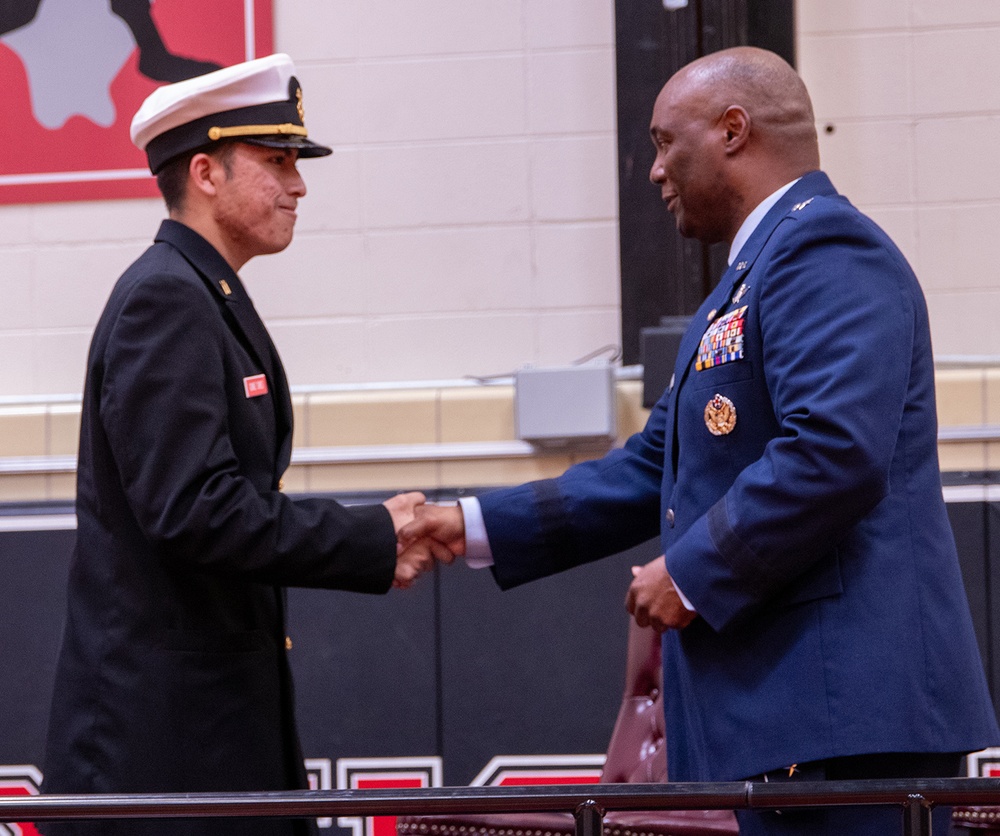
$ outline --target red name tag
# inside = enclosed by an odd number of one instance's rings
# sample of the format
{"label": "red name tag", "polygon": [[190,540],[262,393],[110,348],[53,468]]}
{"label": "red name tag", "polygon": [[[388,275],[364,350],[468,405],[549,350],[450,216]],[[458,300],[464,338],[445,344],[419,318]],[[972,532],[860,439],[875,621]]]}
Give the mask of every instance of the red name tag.
{"label": "red name tag", "polygon": [[262,396],[268,394],[268,388],[265,374],[257,374],[259,375],[249,376],[243,379],[245,394],[246,398],[252,398]]}

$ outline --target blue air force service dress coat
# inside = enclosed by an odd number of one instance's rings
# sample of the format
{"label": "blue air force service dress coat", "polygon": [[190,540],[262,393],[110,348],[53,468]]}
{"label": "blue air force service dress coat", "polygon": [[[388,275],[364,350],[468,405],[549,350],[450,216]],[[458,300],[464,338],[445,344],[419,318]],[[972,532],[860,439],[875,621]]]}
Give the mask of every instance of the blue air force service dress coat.
{"label": "blue air force service dress coat", "polygon": [[481,503],[499,584],[506,588],[608,555],[660,534],[668,570],[700,615],[689,627],[662,636],[669,767],[671,780],[737,780],[809,760],[878,752],[951,752],[976,750],[1000,739],[977,648],[943,498],[937,456],[933,366],[926,305],[912,269],[883,231],[840,196],[822,172],[804,176],[771,209],[700,309],[682,341],[671,386],[653,409],[645,429],[602,459],[573,467],[560,478],[484,494]]}
{"label": "blue air force service dress coat", "polygon": [[[307,787],[293,714],[293,692],[286,655],[285,585],[385,593],[392,585],[396,555],[393,522],[382,505],[346,508],[328,499],[291,499],[279,491],[279,479],[290,462],[292,408],[281,362],[237,275],[206,241],[182,224],[165,220],[154,243],[120,278],[97,325],[89,357],[83,408],[77,496],[78,537],[69,577],[67,622],[56,677],[45,768],[45,791],[55,793],[258,791]],[[269,834],[290,833],[307,824],[253,819],[176,821],[48,825],[45,832]]]}

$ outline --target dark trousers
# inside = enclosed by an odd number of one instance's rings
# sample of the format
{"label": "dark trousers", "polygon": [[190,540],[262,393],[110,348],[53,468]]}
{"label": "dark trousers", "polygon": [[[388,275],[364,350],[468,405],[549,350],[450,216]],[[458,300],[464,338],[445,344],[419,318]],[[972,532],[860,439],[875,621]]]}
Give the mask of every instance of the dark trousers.
{"label": "dark trousers", "polygon": [[[902,833],[902,811],[894,807],[844,807],[793,809],[778,811],[737,810],[741,836],[895,836]],[[957,777],[961,771],[962,754],[916,753],[890,753],[836,758],[799,765],[752,777],[753,781],[812,781]],[[932,816],[933,836],[947,836],[950,827],[951,807],[941,807],[934,810]]]}

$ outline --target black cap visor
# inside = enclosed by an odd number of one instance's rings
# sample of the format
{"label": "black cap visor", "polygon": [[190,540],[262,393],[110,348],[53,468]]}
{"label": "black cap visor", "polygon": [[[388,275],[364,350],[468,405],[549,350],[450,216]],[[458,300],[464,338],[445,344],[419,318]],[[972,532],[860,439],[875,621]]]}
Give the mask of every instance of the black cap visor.
{"label": "black cap visor", "polygon": [[294,135],[266,135],[262,136],[239,136],[231,137],[231,140],[259,146],[283,149],[295,148],[299,151],[298,158],[312,158],[326,156],[332,154],[332,149],[314,142],[306,137]]}

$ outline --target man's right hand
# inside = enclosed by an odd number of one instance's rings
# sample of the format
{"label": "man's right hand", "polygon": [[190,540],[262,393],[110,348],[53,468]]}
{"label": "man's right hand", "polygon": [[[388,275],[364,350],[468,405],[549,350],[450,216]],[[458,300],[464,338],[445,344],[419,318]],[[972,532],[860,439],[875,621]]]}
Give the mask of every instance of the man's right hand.
{"label": "man's right hand", "polygon": [[418,545],[422,542],[433,541],[437,547],[430,550],[439,555],[442,548],[454,556],[464,555],[466,550],[464,517],[461,507],[456,505],[420,505],[415,508],[415,518],[396,533],[401,547],[405,550]]}

